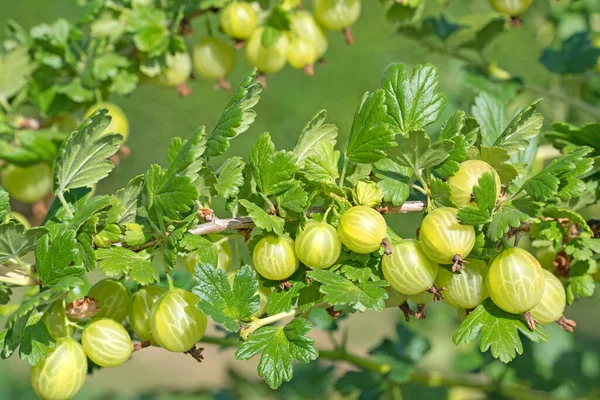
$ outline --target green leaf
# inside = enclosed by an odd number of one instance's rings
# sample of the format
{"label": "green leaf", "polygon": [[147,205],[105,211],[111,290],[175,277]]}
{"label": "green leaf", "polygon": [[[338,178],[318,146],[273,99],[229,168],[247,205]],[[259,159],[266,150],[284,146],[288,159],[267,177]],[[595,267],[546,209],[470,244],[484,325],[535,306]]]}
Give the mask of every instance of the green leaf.
{"label": "green leaf", "polygon": [[235,354],[237,360],[247,360],[262,352],[258,368],[259,376],[263,377],[268,385],[273,389],[279,387],[283,381],[290,381],[293,374],[293,361],[296,360],[305,363],[314,360],[318,357],[318,352],[314,345],[314,340],[306,336],[311,330],[311,324],[303,319],[294,319],[283,327],[271,326],[263,327],[253,333],[248,341],[242,342]]}
{"label": "green leaf", "polygon": [[[277,314],[283,312],[289,312],[296,304],[298,299],[303,293],[307,293],[308,286],[306,282],[306,272],[305,268],[300,268],[287,279],[291,285],[291,288],[287,289],[283,289],[277,285],[274,289],[269,297],[267,313],[270,315]],[[317,289],[317,296],[320,297],[320,295]],[[316,284],[311,286],[316,286]]]}
{"label": "green leaf", "polygon": [[573,262],[569,271],[569,276],[566,282],[565,288],[566,292],[566,300],[568,305],[571,305],[576,299],[584,297],[589,297],[594,294],[596,285],[592,275],[596,270],[596,266],[594,260],[588,261],[575,261]]}
{"label": "green leaf", "polygon": [[389,156],[401,166],[409,167],[414,171],[418,171],[422,169],[434,167],[445,161],[449,157],[449,152],[453,147],[453,142],[449,140],[441,140],[430,145],[430,137],[423,131],[411,131],[404,137],[400,141],[399,145],[388,149],[387,152]]}
{"label": "green leaf", "polygon": [[[1,186],[0,187],[0,223],[4,222],[7,216],[10,211],[10,201],[8,192]],[[0,244],[2,240],[2,235],[0,232]]]}
{"label": "green leaf", "polygon": [[560,150],[568,149],[573,146],[578,147],[585,146],[595,148],[594,155],[598,155],[600,152],[600,143],[598,140],[598,136],[600,133],[600,123],[596,122],[587,124],[580,128],[565,122],[555,122],[552,126],[553,131],[545,133],[545,137],[550,140],[551,140],[553,145]]}
{"label": "green leaf", "polygon": [[56,144],[51,140],[53,135],[47,131],[32,131],[22,130],[18,132],[16,140],[11,143],[0,141],[0,158],[12,164],[23,166],[27,166],[37,164],[41,162],[53,162],[57,154],[58,148]]}
{"label": "green leaf", "polygon": [[460,163],[466,160],[470,148],[476,142],[479,127],[471,128],[465,123],[465,114],[461,111],[457,111],[449,120],[444,123],[439,138],[441,140],[451,140],[453,143],[453,147],[449,152],[449,157],[445,160],[443,164],[436,168],[436,172],[443,178],[454,175],[460,168]]}
{"label": "green leaf", "polygon": [[115,165],[107,159],[118,151],[123,138],[120,134],[104,133],[111,120],[105,108],[95,112],[82,123],[78,130],[70,134],[62,144],[58,152],[54,173],[54,192],[60,195],[67,189],[88,186],[92,185],[107,176]]}
{"label": "green leaf", "polygon": [[548,48],[544,50],[539,61],[551,71],[558,74],[580,74],[595,66],[600,55],[600,50],[594,46],[587,32],[577,32],[562,42],[561,47],[556,49]]}
{"label": "green leaf", "polygon": [[82,265],[71,265],[77,258],[79,254],[79,249],[77,245],[76,234],[76,230],[67,229],[51,241],[49,234],[39,240],[36,250],[36,261],[39,278],[46,286],[51,286],[68,276],[83,276],[86,270]]}
{"label": "green leaf", "polygon": [[453,336],[454,345],[467,344],[480,337],[480,351],[484,352],[491,348],[491,355],[506,364],[515,358],[517,354],[523,354],[523,346],[518,333],[523,334],[529,339],[537,343],[548,340],[549,336],[541,326],[537,327],[535,331],[531,331],[521,316],[507,313],[499,308],[488,298],[473,311],[461,324]]}
{"label": "green leaf", "polygon": [[436,69],[432,64],[416,65],[410,75],[406,64],[392,64],[384,71],[380,85],[385,91],[385,103],[387,107],[387,113],[392,117],[399,132],[404,134],[421,129],[437,120],[445,106],[446,98],[444,93],[439,92],[439,77]]}
{"label": "green leaf", "polygon": [[587,260],[592,259],[595,253],[600,255],[600,238],[589,237],[591,235],[583,233],[579,236],[574,238],[569,241],[565,246],[565,252],[570,255],[572,255],[575,260]]}
{"label": "green leaf", "polygon": [[300,185],[299,181],[295,181],[295,185],[285,192],[277,197],[277,203],[281,216],[285,217],[289,214],[295,214],[297,215],[301,213],[306,209],[309,204],[308,199],[308,195]]}
{"label": "green leaf", "polygon": [[321,110],[304,128],[298,138],[294,151],[297,157],[296,160],[296,165],[300,168],[304,168],[306,160],[319,152],[319,147],[329,143],[333,147],[335,147],[338,130],[336,126],[332,124],[325,124],[327,114],[326,110]]}
{"label": "green leaf", "polygon": [[146,285],[159,281],[158,273],[150,261],[150,256],[141,252],[137,253],[122,247],[112,247],[108,248],[96,249],[96,257],[98,261],[98,265],[107,276],[116,278],[123,274],[128,274],[137,283],[141,285]]}
{"label": "green leaf", "polygon": [[35,227],[27,230],[22,224],[12,222],[0,225],[0,265],[12,258],[20,257],[26,254],[35,248],[40,238],[47,233],[47,229],[44,227]]}
{"label": "green leaf", "polygon": [[257,227],[267,232],[273,232],[279,236],[283,235],[284,219],[280,217],[274,215],[270,215],[265,211],[257,205],[246,200],[242,199],[240,203],[247,211],[252,220]]}
{"label": "green leaf", "polygon": [[443,14],[434,16],[423,18],[423,28],[427,32],[431,32],[441,39],[445,41],[454,33],[462,28],[462,26],[449,21],[446,18]]}
{"label": "green leaf", "polygon": [[[41,339],[40,334],[31,335],[31,331],[26,338],[27,328],[37,323],[40,319],[46,309],[54,302],[64,297],[67,292],[73,288],[84,284],[83,279],[72,276],[63,278],[52,287],[44,291],[26,301],[11,315],[7,321],[4,342],[1,356],[5,359],[11,356],[18,347],[25,345],[25,349],[22,353],[28,361],[40,361],[43,356],[43,352],[37,344],[45,342],[36,339]],[[31,342],[33,340],[39,343],[35,344]],[[29,348],[33,351],[28,353]]]}
{"label": "green leaf", "polygon": [[139,175],[130,180],[124,189],[120,189],[115,195],[116,199],[118,200],[117,204],[113,209],[117,213],[114,219],[117,224],[122,225],[135,221],[137,210],[140,204],[140,197],[144,181],[142,175]]}
{"label": "green leaf", "polygon": [[218,176],[215,186],[218,194],[226,199],[230,198],[234,198],[238,196],[240,189],[244,182],[243,174],[243,170],[245,166],[245,163],[241,157],[230,157],[223,163],[217,172]]}
{"label": "green leaf", "polygon": [[478,152],[476,158],[477,159],[484,161],[491,165],[498,174],[503,186],[507,186],[515,180],[519,173],[516,167],[509,163],[510,157],[508,150],[500,147],[493,147],[481,146],[479,154]]}
{"label": "green leaf", "polygon": [[325,183],[329,185],[336,185],[336,180],[339,176],[338,167],[338,163],[340,155],[339,151],[335,150],[332,144],[325,142],[318,142],[312,150],[312,154],[307,157],[305,161],[305,178],[312,182],[318,182]]}
{"label": "green leaf", "polygon": [[34,324],[29,325],[24,329],[20,347],[19,348],[19,357],[23,360],[27,361],[31,366],[35,366],[48,357],[48,348],[52,348],[55,347],[55,341],[50,334],[46,326],[42,321],[39,321]]}
{"label": "green leaf", "polygon": [[22,46],[14,49],[10,52],[6,54],[0,54],[0,98],[8,99],[19,92],[27,83],[35,67],[31,61],[29,55],[28,47]]}
{"label": "green leaf", "polygon": [[269,133],[264,132],[258,139],[252,149],[250,155],[250,159],[254,178],[260,191],[267,196],[276,195],[286,192],[295,186],[294,177],[298,169],[296,165],[296,158],[294,153],[286,151],[280,151],[276,152]]}
{"label": "green leaf", "polygon": [[458,217],[461,223],[467,225],[481,225],[490,222],[498,195],[494,176],[490,173],[486,171],[479,179],[477,185],[473,187],[473,192],[475,199],[476,207],[473,205],[466,205],[459,209],[458,213]]}
{"label": "green leaf", "polygon": [[456,208],[456,204],[451,200],[451,188],[449,184],[445,182],[438,178],[433,177],[430,181],[430,196],[433,203],[436,207],[451,207]]}
{"label": "green leaf", "polygon": [[578,226],[591,235],[594,235],[592,230],[583,216],[575,211],[563,208],[557,207],[548,207],[543,210],[542,214],[546,217],[550,218],[557,219],[565,218],[572,222],[576,223]]}
{"label": "green leaf", "polygon": [[511,227],[515,228],[535,217],[537,217],[543,204],[526,199],[519,199],[503,205],[493,216],[487,230],[486,236],[493,241],[499,241],[505,233],[506,234]]}
{"label": "green leaf", "polygon": [[168,274],[176,265],[178,252],[178,244],[188,230],[196,221],[196,215],[192,212],[190,215],[176,225],[170,233],[163,245],[162,248],[165,270]]}
{"label": "green leaf", "polygon": [[343,305],[347,304],[351,305],[357,310],[363,312],[368,309],[379,311],[385,307],[384,301],[387,297],[387,293],[384,288],[389,284],[385,281],[371,281],[360,283],[356,283],[337,274],[328,270],[313,270],[307,273],[307,276],[321,283],[320,290],[324,295],[323,300],[331,305]]}
{"label": "green leaf", "polygon": [[481,92],[475,99],[475,103],[472,108],[471,112],[481,127],[481,132],[483,141],[483,145],[491,147],[500,136],[504,130],[504,128],[507,124],[506,108],[504,104],[497,98],[485,92]]}
{"label": "green leaf", "polygon": [[491,19],[485,26],[475,33],[474,38],[465,43],[460,46],[480,51],[489,45],[496,37],[500,33],[504,31],[506,22],[504,17],[496,17],[498,18]]}
{"label": "green leaf", "polygon": [[153,164],[145,174],[145,202],[149,210],[153,208],[161,214],[169,218],[177,220],[181,219],[195,206],[195,202],[198,198],[198,194],[189,177],[175,174],[168,174],[168,171],[163,171],[159,165]]}
{"label": "green leaf", "polygon": [[280,36],[290,30],[291,18],[290,12],[281,6],[276,6],[272,9],[268,18],[265,23],[264,29],[261,40],[262,45],[268,48],[274,45],[279,40]]}
{"label": "green leaf", "polygon": [[253,314],[258,311],[260,300],[257,294],[258,284],[253,268],[247,265],[240,268],[236,273],[232,285],[230,285],[226,272],[215,265],[210,265],[202,262],[196,267],[194,278],[197,284],[192,290],[201,300],[198,304],[199,308],[216,322],[224,325],[226,329],[232,332],[238,332],[240,328],[240,321],[247,320]]}
{"label": "green leaf", "polygon": [[393,145],[395,133],[394,128],[394,121],[386,111],[386,107],[385,103],[386,99],[385,93],[381,88],[373,93],[365,93],[355,114],[348,143],[346,150],[346,158],[352,162],[361,163],[373,163],[385,157],[385,150]]}
{"label": "green leaf", "polygon": [[409,185],[412,174],[412,170],[409,168],[401,166],[387,157],[376,162],[373,167],[374,176],[378,179],[377,185],[383,194],[384,201],[397,206],[403,204],[407,199],[410,193]]}
{"label": "green leaf", "polygon": [[218,266],[218,256],[217,249],[213,242],[206,238],[206,237],[189,234],[185,234],[179,243],[181,250],[187,253],[195,253],[200,261],[201,259],[206,264]]}
{"label": "green leaf", "polygon": [[543,124],[543,118],[541,114],[535,112],[541,99],[538,99],[520,111],[508,125],[501,135],[495,141],[493,145],[507,149],[511,154],[526,149],[529,145],[531,140],[537,136]]}
{"label": "green leaf", "polygon": [[229,141],[247,130],[254,121],[256,116],[255,111],[251,109],[256,105],[259,100],[263,85],[255,80],[257,73],[256,69],[252,69],[242,80],[231,100],[230,100],[215,127],[208,137],[206,155],[210,157],[214,157],[223,154],[229,147]]}
{"label": "green leaf", "polygon": [[109,52],[101,55],[94,59],[93,68],[93,73],[95,77],[99,80],[104,80],[114,78],[118,75],[120,69],[128,66],[130,62],[126,57],[119,54],[113,52]]}
{"label": "green leaf", "polygon": [[92,101],[94,98],[94,91],[85,87],[84,86],[80,78],[73,78],[68,84],[62,85],[56,85],[53,90],[57,93],[63,94],[72,101],[76,103],[84,103]]}

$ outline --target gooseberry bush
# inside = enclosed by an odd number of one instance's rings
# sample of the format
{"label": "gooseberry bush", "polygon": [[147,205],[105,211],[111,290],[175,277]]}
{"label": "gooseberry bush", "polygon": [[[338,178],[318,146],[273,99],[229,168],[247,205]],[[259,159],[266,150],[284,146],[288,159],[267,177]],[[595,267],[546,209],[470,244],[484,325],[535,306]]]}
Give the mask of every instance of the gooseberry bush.
{"label": "gooseberry bush", "polygon": [[[168,148],[168,165],[154,164],[113,195],[90,196],[91,187],[113,170],[112,158],[124,137],[108,130],[112,122],[107,109],[95,110],[58,148],[52,181],[54,197],[41,226],[29,228],[10,217],[9,192],[1,191],[0,257],[2,262],[2,303],[9,303],[14,286],[33,287],[9,317],[1,336],[3,359],[16,353],[32,366],[31,382],[38,396],[49,399],[70,398],[84,385],[85,370],[119,365],[150,345],[203,360],[201,342],[237,347],[236,360],[259,358],[258,373],[272,389],[292,379],[295,364],[322,358],[352,362],[360,369],[342,377],[336,386],[342,393],[352,393],[354,375],[367,374],[379,394],[413,379],[425,379],[410,366],[417,359],[382,345],[371,360],[350,354],[344,343],[332,350],[318,350],[309,334],[315,327],[330,329],[336,318],[399,306],[407,320],[424,318],[427,305],[446,299],[463,321],[451,338],[457,346],[478,341],[481,350],[507,363],[523,352],[522,339],[538,342],[552,340],[543,326],[555,322],[570,332],[576,324],[564,315],[566,305],[593,293],[600,242],[597,226],[584,220],[574,207],[597,202],[598,123],[577,127],[557,122],[546,135],[563,153],[539,172],[531,169],[543,121],[535,101],[492,130],[483,127],[507,110],[482,106],[479,97],[472,116],[457,110],[443,123],[434,142],[427,131],[444,110],[446,100],[435,66],[392,64],[382,74],[380,87],[364,95],[356,110],[348,141],[338,147],[336,126],[327,122],[322,110],[302,129],[293,150],[276,150],[269,132],[259,136],[246,158],[234,156],[215,166],[214,158],[226,154],[231,142],[250,128],[262,88],[255,69],[245,76],[213,129],[201,126],[186,138],[174,138]],[[386,224],[386,214],[418,212],[425,214],[416,239],[402,239]],[[555,251],[557,263],[541,266],[533,247],[519,248],[521,236],[528,236],[546,251]],[[97,269],[107,277],[90,287],[84,276]],[[225,336],[204,336],[208,324],[218,324]],[[228,215],[217,215],[210,204],[224,200]],[[193,283],[185,285],[177,276],[193,274]],[[177,267],[180,256],[186,268]]]}

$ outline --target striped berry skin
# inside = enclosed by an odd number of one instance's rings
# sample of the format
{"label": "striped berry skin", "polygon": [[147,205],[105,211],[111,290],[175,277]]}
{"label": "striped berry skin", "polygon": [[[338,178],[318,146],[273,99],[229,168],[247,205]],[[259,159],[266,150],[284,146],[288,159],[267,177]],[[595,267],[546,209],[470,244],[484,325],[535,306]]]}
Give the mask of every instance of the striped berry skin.
{"label": "striped berry skin", "polygon": [[382,262],[382,269],[385,278],[396,291],[408,295],[416,295],[428,289],[433,285],[439,269],[438,265],[434,262],[426,257],[419,243],[412,239],[410,240],[403,240],[398,243],[391,245],[392,251],[391,256],[384,255]]}
{"label": "striped berry skin", "polygon": [[103,367],[115,367],[121,365],[129,359],[133,351],[133,345],[130,337],[126,329],[119,323],[110,319],[100,319],[93,322],[86,327],[82,335],[82,345],[87,356],[95,363]]}
{"label": "striped berry skin", "polygon": [[458,210],[453,208],[443,207],[432,211],[423,219],[419,235],[422,248],[426,255],[434,261],[440,264],[452,264],[454,256],[458,254],[464,259],[469,255],[475,243],[475,231],[473,226],[463,225],[460,224],[457,217]]}
{"label": "striped berry skin", "polygon": [[152,336],[150,328],[150,314],[154,304],[158,298],[168,291],[167,289],[156,285],[151,285],[142,288],[136,292],[133,296],[132,306],[130,311],[129,318],[130,327],[140,340],[148,340],[154,344],[155,342]]}
{"label": "striped berry skin", "polygon": [[440,268],[438,274],[435,285],[439,288],[443,287],[447,289],[444,293],[444,298],[451,306],[461,309],[473,309],[483,301],[488,295],[485,283],[488,267],[484,261],[476,259],[467,259],[466,267],[461,271],[454,273],[444,268]]}
{"label": "striped berry skin", "polygon": [[299,261],[294,249],[294,241],[290,238],[286,236],[278,236],[270,235],[261,239],[254,248],[252,256],[255,270],[263,277],[270,280],[284,280],[291,276],[299,266]]}
{"label": "striped berry skin", "polygon": [[336,229],[327,223],[318,221],[310,221],[301,233],[297,235],[295,242],[295,251],[301,262],[310,268],[325,269],[331,267],[337,260],[341,253],[341,242],[338,236]]}
{"label": "striped berry skin", "polygon": [[491,173],[495,179],[496,187],[496,191],[497,199],[500,195],[501,187],[500,177],[491,165],[481,160],[469,160],[460,164],[460,169],[456,174],[447,179],[451,189],[451,199],[459,208],[472,202],[473,188],[478,185],[479,178],[486,173]]}
{"label": "striped berry skin", "polygon": [[528,252],[519,248],[507,248],[495,257],[490,264],[486,280],[486,286],[490,297],[495,304],[504,311],[515,314],[527,312],[534,308],[540,301],[544,293],[545,281],[542,267],[536,259]]}
{"label": "striped berry skin", "polygon": [[258,25],[258,18],[255,10],[249,2],[235,1],[226,6],[221,12],[220,18],[221,26],[224,32],[229,36],[236,39],[248,39],[251,35]]}
{"label": "striped berry skin", "polygon": [[425,305],[431,303],[434,299],[434,295],[430,292],[426,290],[418,294],[408,296],[408,299],[412,302],[418,305]]}
{"label": "striped berry skin", "polygon": [[388,297],[385,301],[385,306],[386,308],[397,307],[403,304],[407,301],[408,297],[408,296],[401,293],[394,289],[390,286],[386,287],[385,288],[385,289],[388,295]]}
{"label": "striped berry skin", "polygon": [[349,209],[345,212],[340,219],[337,231],[340,239],[343,244],[351,250],[357,253],[364,254],[372,253],[380,248],[383,239],[387,236],[387,226],[385,220],[381,214],[372,208],[364,206],[357,206]]}
{"label": "striped berry skin", "polygon": [[124,284],[116,280],[110,279],[106,279],[96,283],[89,291],[88,296],[96,300],[101,310],[93,316],[94,319],[109,318],[121,322],[127,317],[130,309],[132,300],[130,292]]}
{"label": "striped berry skin", "polygon": [[543,270],[545,281],[544,293],[540,301],[531,311],[531,316],[543,325],[549,324],[559,319],[563,314],[566,303],[566,294],[562,283],[556,276],[547,270]]}
{"label": "striped berry skin", "polygon": [[360,0],[314,0],[313,4],[314,14],[320,25],[329,30],[340,30],[351,26],[355,23],[359,16],[361,11],[361,4]]}
{"label": "striped berry skin", "polygon": [[161,296],[155,303],[150,316],[150,325],[152,336],[158,345],[167,350],[174,352],[183,352],[188,350],[194,346],[204,335],[207,325],[207,317],[196,306],[199,300],[195,295],[182,289],[175,288]]}
{"label": "striped berry skin", "polygon": [[64,338],[58,340],[54,349],[50,350],[48,357],[37,365],[31,368],[31,384],[36,394],[41,398],[45,400],[68,400],[75,396],[83,386],[87,372],[87,358],[83,348],[79,343],[71,338]]}

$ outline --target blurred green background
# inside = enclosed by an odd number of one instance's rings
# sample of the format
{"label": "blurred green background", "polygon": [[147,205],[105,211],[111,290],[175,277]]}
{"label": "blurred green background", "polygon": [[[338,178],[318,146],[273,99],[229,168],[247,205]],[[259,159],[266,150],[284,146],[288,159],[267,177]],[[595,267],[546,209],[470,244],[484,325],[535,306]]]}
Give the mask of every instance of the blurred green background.
{"label": "blurred green background", "polygon": [[[339,143],[343,144],[350,129],[354,111],[363,93],[377,87],[381,73],[390,62],[402,62],[411,66],[420,63],[431,63],[438,67],[441,79],[441,88],[449,97],[442,121],[458,109],[469,110],[475,93],[464,84],[461,62],[441,54],[432,54],[412,41],[395,34],[397,27],[386,20],[384,9],[374,0],[364,0],[362,14],[354,28],[357,44],[347,47],[341,34],[329,32],[330,48],[326,55],[327,65],[316,65],[316,76],[308,77],[290,68],[267,78],[267,87],[256,109],[258,117],[249,131],[234,141],[228,155],[246,156],[254,140],[264,131],[270,132],[278,149],[291,149],[303,125],[322,108],[328,111],[328,120],[339,127]],[[128,142],[132,152],[98,188],[98,193],[109,193],[125,185],[129,179],[144,172],[151,163],[165,163],[167,146],[173,136],[185,136],[200,124],[212,129],[231,93],[213,91],[211,81],[190,81],[193,95],[180,99],[176,90],[160,89],[151,85],[143,85],[128,98],[110,98],[124,109],[130,121],[131,133]],[[205,351],[205,361],[200,365],[190,357],[153,348],[136,353],[131,361],[116,369],[104,369],[93,374],[77,399],[96,398],[104,394],[108,398],[126,398],[146,391],[175,389],[179,390],[216,389],[227,385],[230,365],[248,379],[256,379],[255,362],[235,362],[232,351],[222,351],[211,345]],[[501,35],[484,53],[487,60],[496,60],[501,67],[522,78],[529,84],[547,88],[556,87],[559,79],[537,61],[548,40],[544,33],[530,27],[539,26],[539,18],[547,13],[548,1],[537,1],[524,18],[524,26]],[[410,322],[410,327],[425,333],[434,347],[420,366],[442,372],[453,371],[456,354],[466,350],[452,346],[451,335],[458,322],[454,310],[445,304],[431,306],[426,320]],[[579,350],[599,352],[600,346],[600,325],[598,307],[600,296],[580,301],[566,313],[578,322],[576,333],[567,334],[551,326],[551,343],[536,346],[536,353],[559,358],[561,349],[572,341]],[[0,25],[10,18],[27,28],[37,24],[63,18],[75,21],[81,12],[74,0],[0,0]],[[394,326],[401,316],[395,309],[378,313],[356,314],[340,324],[350,332],[350,347],[361,354],[385,337],[394,334]],[[28,387],[28,367],[15,357],[0,364],[0,399],[29,398],[15,388]],[[449,16],[462,16],[465,23],[484,23],[492,13],[487,1],[453,1],[443,12]],[[402,237],[414,236],[420,215],[395,215],[387,217],[391,225]],[[545,100],[542,107],[547,123],[569,116],[563,104],[554,100]],[[405,392],[405,398],[443,398],[443,392],[416,387]],[[229,78],[235,86],[249,67],[240,51],[236,68]],[[194,21],[195,35],[187,39],[189,47],[205,33],[203,21]],[[584,372],[600,386],[600,365],[590,365]],[[567,369],[579,373],[583,360],[566,357]],[[444,6],[429,0],[424,15],[440,13]],[[524,93],[513,103],[513,107],[539,97],[536,93]],[[326,335],[318,332],[313,334],[322,347],[330,346]],[[453,399],[479,398],[465,393],[455,393]],[[435,137],[440,127],[437,123],[428,130]]]}

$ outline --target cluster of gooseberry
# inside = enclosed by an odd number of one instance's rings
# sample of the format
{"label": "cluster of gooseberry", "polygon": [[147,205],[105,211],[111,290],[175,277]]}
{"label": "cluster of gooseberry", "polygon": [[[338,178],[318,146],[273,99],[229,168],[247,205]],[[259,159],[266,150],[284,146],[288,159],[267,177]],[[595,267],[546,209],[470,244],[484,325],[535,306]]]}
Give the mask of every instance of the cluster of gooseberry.
{"label": "cluster of gooseberry", "polygon": [[[387,307],[400,306],[408,320],[412,314],[418,319],[424,318],[424,306],[430,302],[444,299],[459,311],[459,315],[465,316],[488,297],[501,309],[512,314],[523,314],[530,328],[535,329],[536,323],[547,324],[556,321],[565,329],[571,330],[575,323],[562,317],[566,302],[565,290],[559,279],[546,269],[526,250],[515,247],[504,247],[488,264],[483,260],[469,257],[475,245],[476,235],[474,227],[460,224],[457,208],[443,207],[431,210],[422,221],[418,238],[401,240],[390,244],[387,239],[387,227],[383,216],[372,208],[360,205],[349,208],[341,216],[336,229],[325,221],[311,220],[296,237],[269,235],[259,240],[253,251],[254,268],[263,277],[270,280],[284,281],[294,273],[301,262],[309,269],[323,269],[332,267],[341,255],[343,245],[352,252],[366,255],[385,247],[382,263],[383,275],[389,283]],[[472,204],[473,190],[482,174],[489,173],[493,175],[499,197],[501,184],[497,173],[486,161],[470,160],[462,163],[459,171],[448,180],[452,193],[451,199],[459,207]],[[417,305],[416,313],[409,308],[407,299]]]}

